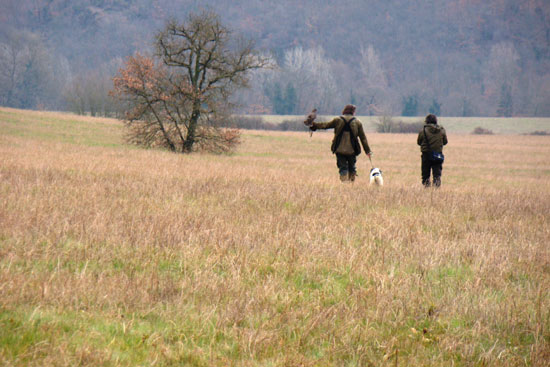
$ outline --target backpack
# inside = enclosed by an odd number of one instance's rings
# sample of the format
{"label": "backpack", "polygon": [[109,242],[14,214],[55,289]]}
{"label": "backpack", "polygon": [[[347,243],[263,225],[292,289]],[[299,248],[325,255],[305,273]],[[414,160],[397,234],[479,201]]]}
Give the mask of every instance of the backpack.
{"label": "backpack", "polygon": [[348,121],[342,116],[339,117],[345,122],[344,126],[340,132],[335,138],[332,145],[331,149],[333,153],[335,153],[341,141],[343,133],[348,130],[350,137],[352,147],[356,156],[361,153],[361,147],[356,136],[355,137],[353,133],[351,127],[351,122],[356,119],[353,117]]}

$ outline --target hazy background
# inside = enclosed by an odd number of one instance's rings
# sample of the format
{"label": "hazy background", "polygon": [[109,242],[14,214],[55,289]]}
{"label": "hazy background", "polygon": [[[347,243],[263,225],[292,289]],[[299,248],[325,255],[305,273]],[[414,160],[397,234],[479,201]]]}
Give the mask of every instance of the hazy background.
{"label": "hazy background", "polygon": [[0,0],[0,105],[21,108],[67,110],[95,115],[114,115],[118,108],[108,97],[112,77],[121,65],[125,57],[137,51],[144,53],[150,52],[153,38],[170,16],[182,21],[189,12],[207,7],[218,12],[225,23],[237,33],[255,40],[258,48],[272,57],[278,68],[252,74],[251,89],[237,94],[241,113],[302,114],[315,106],[324,114],[338,114],[345,103],[356,103],[360,115],[381,114],[416,116],[431,112],[447,116],[550,116],[550,2],[546,0],[352,0],[336,1],[324,0],[280,1],[238,0]]}

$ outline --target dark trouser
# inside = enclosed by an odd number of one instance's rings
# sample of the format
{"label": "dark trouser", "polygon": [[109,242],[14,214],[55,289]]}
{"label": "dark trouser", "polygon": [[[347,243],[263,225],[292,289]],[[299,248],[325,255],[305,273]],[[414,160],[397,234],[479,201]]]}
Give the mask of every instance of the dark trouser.
{"label": "dark trouser", "polygon": [[336,154],[337,160],[337,164],[339,171],[340,176],[348,175],[355,175],[356,171],[356,156],[354,155],[345,155],[337,153]]}
{"label": "dark trouser", "polygon": [[422,153],[421,161],[422,161],[421,169],[422,173],[422,184],[427,187],[431,186],[430,185],[430,173],[434,174],[433,175],[433,182],[434,186],[438,187],[441,185],[442,163],[435,163],[431,161],[429,157],[431,153]]}

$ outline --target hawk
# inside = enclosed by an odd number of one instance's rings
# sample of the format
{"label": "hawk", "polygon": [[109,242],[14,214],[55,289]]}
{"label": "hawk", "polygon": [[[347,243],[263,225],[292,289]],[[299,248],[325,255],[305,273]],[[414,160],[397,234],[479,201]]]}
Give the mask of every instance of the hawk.
{"label": "hawk", "polygon": [[308,126],[312,126],[313,123],[317,116],[317,110],[315,107],[308,116],[307,116],[305,121],[304,122],[305,125]]}

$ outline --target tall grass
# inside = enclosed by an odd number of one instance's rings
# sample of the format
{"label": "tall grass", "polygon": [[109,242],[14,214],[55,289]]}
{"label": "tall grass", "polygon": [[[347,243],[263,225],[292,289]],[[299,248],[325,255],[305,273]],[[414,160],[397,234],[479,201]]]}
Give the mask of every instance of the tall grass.
{"label": "tall grass", "polygon": [[[550,221],[550,145],[547,136],[479,136],[450,134],[441,190],[423,189],[420,184],[419,151],[410,135],[368,134],[369,142],[375,153],[373,163],[384,170],[385,187],[368,187],[368,165],[361,155],[359,177],[354,185],[340,184],[334,158],[329,151],[331,134],[245,131],[243,144],[235,155],[178,155],[161,151],[132,149],[118,143],[116,123],[86,119],[87,130],[69,123],[60,130],[56,115],[46,115],[51,127],[30,112],[12,111],[23,124],[21,128],[2,109],[0,119],[0,364],[8,366],[79,365],[129,366],[142,365],[239,366],[547,366],[550,359]],[[83,140],[74,142],[78,130]]]}

